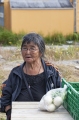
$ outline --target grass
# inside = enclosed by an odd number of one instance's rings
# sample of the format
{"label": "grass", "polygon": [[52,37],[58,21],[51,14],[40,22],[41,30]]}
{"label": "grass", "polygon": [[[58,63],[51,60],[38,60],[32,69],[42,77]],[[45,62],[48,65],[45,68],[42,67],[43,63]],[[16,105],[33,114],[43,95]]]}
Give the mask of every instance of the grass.
{"label": "grass", "polygon": [[46,57],[55,61],[62,60],[68,60],[79,59],[79,46],[71,46],[66,49],[65,48],[61,48],[52,46],[51,47],[46,49]]}
{"label": "grass", "polygon": [[12,48],[8,49],[6,47],[6,51],[4,48],[4,51],[2,46],[0,49],[0,55],[2,55],[3,59],[8,61],[12,61],[20,59],[22,59],[20,47],[16,47],[18,48],[14,47],[12,50]]}
{"label": "grass", "polygon": [[0,120],[6,120],[6,116],[5,113],[0,113]]}

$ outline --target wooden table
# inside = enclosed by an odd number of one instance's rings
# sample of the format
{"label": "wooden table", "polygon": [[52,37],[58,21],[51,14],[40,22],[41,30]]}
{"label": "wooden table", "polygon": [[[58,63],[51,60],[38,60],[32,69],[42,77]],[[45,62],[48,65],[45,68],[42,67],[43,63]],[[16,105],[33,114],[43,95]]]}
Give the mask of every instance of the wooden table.
{"label": "wooden table", "polygon": [[12,111],[11,120],[73,120],[73,119],[70,115],[65,109],[63,106],[60,107],[54,112],[40,111],[38,108],[39,102],[13,102],[12,105]]}

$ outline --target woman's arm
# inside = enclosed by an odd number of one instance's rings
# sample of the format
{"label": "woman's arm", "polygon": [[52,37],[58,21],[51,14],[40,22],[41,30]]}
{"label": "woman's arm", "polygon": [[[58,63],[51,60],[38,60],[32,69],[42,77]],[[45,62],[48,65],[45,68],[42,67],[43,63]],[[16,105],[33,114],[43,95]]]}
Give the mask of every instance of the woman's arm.
{"label": "woman's arm", "polygon": [[[6,110],[5,111],[5,112],[12,107],[9,106],[11,106],[11,102],[12,92],[12,81],[11,83],[12,79],[12,75],[13,77],[12,73],[13,72],[11,72],[8,78],[2,85],[2,95],[1,99],[2,109]],[[7,108],[7,106],[8,106],[8,107]]]}

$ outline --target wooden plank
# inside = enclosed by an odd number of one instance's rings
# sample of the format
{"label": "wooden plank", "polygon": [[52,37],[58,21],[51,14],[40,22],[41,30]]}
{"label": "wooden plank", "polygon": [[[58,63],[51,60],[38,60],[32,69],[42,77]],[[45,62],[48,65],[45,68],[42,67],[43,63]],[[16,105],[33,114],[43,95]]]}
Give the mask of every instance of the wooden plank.
{"label": "wooden plank", "polygon": [[60,107],[54,112],[41,111],[38,109],[39,103],[40,102],[13,102],[12,105],[12,109],[11,120],[73,120],[73,119],[63,106]]}
{"label": "wooden plank", "polygon": [[[33,109],[39,110],[39,105],[38,101],[35,105],[35,103],[32,104],[31,102],[29,105],[28,101],[26,104],[26,102],[22,103],[21,102],[19,103],[15,102],[17,103],[13,103],[12,108],[12,112],[16,112],[16,114],[18,110],[18,112],[22,112],[24,110],[25,112],[25,109],[30,109],[29,112],[32,108],[33,111]],[[59,107],[56,111],[57,112],[61,112],[59,113],[63,112],[62,113],[66,112],[67,114],[67,110],[62,108],[64,107],[63,106]],[[47,111],[46,115],[48,113]],[[34,107],[35,107],[36,108],[34,108]],[[63,109],[63,110],[62,111],[62,109]],[[27,112],[28,112],[28,111],[27,110]]]}
{"label": "wooden plank", "polygon": [[[39,112],[40,114],[41,110],[38,109],[38,108],[37,109],[34,109],[32,108],[33,109],[25,108],[23,109],[23,108],[22,109],[21,108],[18,108],[18,109],[12,109],[12,113],[17,113],[18,114],[18,113],[24,113],[27,114],[28,112],[31,113],[32,110],[32,113]],[[57,112],[57,113],[61,113],[64,114],[64,113],[69,113],[66,111],[67,110],[61,107],[61,108],[58,108],[54,113]],[[45,114],[48,114],[52,112],[42,111],[42,113],[44,112]],[[28,109],[26,110],[26,109]],[[35,110],[33,111],[33,110]],[[28,111],[27,110],[28,110]]]}
{"label": "wooden plank", "polygon": [[33,108],[34,108],[34,105],[37,109],[38,107],[38,102],[35,103],[34,101],[33,104],[30,102],[14,102],[12,103],[12,107],[13,109],[22,108],[30,108],[28,109]]}
{"label": "wooden plank", "polygon": [[[44,114],[45,116],[48,115],[46,116],[51,115],[53,114],[55,115],[59,114],[57,115],[62,114],[63,115],[64,114],[68,114],[68,112],[62,112],[64,111],[61,112],[57,111],[53,112],[41,111],[36,109],[32,109],[28,110],[29,109],[25,110],[27,109],[20,109],[22,110],[18,109],[16,110],[12,110],[12,114],[21,114],[25,115],[23,114],[27,115],[30,114],[28,115],[33,114],[34,117],[36,113],[38,115],[42,114],[40,115]],[[60,109],[59,108],[59,110],[60,110]]]}
{"label": "wooden plank", "polygon": [[[60,118],[64,118],[68,119],[66,120],[71,119],[71,116],[68,114],[56,114],[52,113],[52,114],[47,115],[49,114],[34,114],[36,115],[30,114],[12,114],[12,116],[10,117],[15,118],[35,118],[35,119],[36,120],[36,118],[40,118],[40,119],[43,118],[54,118],[52,119],[57,118],[59,118],[60,115]],[[74,119],[72,119],[72,120],[73,120]]]}
{"label": "wooden plank", "polygon": [[38,102],[12,102],[12,105],[18,105],[16,104],[21,105],[21,104],[24,105],[33,105],[31,106],[36,105],[38,105]]}
{"label": "wooden plank", "polygon": [[[72,120],[70,117],[69,119],[63,118],[53,118],[55,119],[51,118],[35,118],[37,119],[33,118],[22,118],[24,119],[20,118],[13,118],[10,120]],[[59,115],[59,117],[60,117],[60,116]]]}
{"label": "wooden plank", "polygon": [[26,120],[30,119],[29,120],[35,119],[33,120],[38,120],[38,118],[41,120],[42,119],[46,119],[47,120],[52,118],[54,120],[56,119],[57,120],[60,118],[63,120],[64,120],[64,118],[67,120],[73,120],[73,118],[68,114],[53,114],[55,113],[47,115],[45,114],[40,115],[42,114],[40,114],[36,115],[38,114],[32,115],[34,114],[25,114],[27,115],[23,114],[16,114],[12,115],[12,119],[10,120],[16,119],[14,120],[18,119],[22,119],[20,120],[28,119]]}

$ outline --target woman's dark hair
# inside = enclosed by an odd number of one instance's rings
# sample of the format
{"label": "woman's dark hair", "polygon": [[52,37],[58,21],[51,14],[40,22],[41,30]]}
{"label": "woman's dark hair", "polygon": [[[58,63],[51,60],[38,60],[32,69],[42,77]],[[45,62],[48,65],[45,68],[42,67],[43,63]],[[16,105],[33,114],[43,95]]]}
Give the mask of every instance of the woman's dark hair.
{"label": "woman's dark hair", "polygon": [[45,48],[45,44],[43,39],[42,36],[38,35],[40,34],[34,33],[28,33],[30,34],[26,34],[23,38],[22,44],[21,47],[21,51],[23,46],[26,42],[28,44],[32,42],[36,45],[38,46],[39,50],[42,55],[43,58],[44,56]]}

